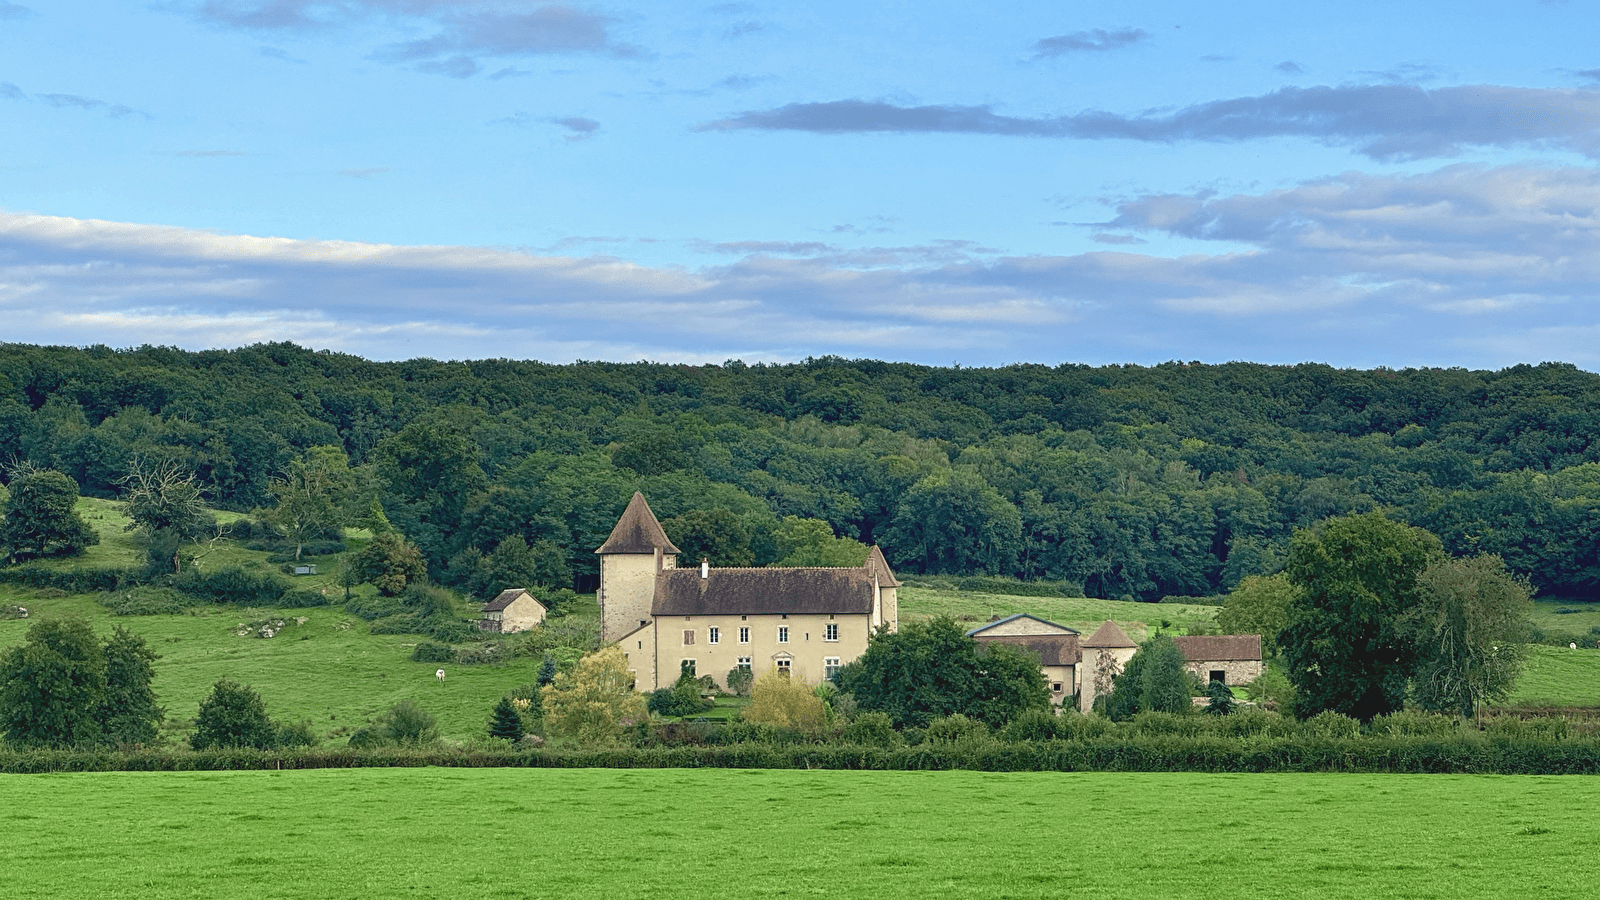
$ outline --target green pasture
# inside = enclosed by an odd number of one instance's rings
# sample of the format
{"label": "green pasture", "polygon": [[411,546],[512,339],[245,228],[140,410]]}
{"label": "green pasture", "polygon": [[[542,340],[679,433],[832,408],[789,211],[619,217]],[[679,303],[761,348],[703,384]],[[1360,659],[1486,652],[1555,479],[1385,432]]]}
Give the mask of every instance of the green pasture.
{"label": "green pasture", "polygon": [[1518,705],[1567,707],[1574,706],[1600,707],[1600,650],[1532,645],[1522,674],[1510,699],[1510,703]]}
{"label": "green pasture", "polygon": [[1141,640],[1165,621],[1180,632],[1201,623],[1214,628],[1218,607],[1192,604],[1161,604],[1082,598],[1017,596],[905,586],[899,589],[899,608],[902,618],[929,618],[942,615],[951,617],[971,628],[997,617],[1025,613],[1082,631],[1086,636],[1108,619],[1115,621],[1135,640]]}
{"label": "green pasture", "polygon": [[9,836],[0,863],[0,889],[8,898],[396,898],[717,898],[823,897],[898,898],[1233,898],[1481,898],[1588,895],[1600,878],[1600,779],[1572,777],[783,771],[362,769],[262,772],[0,776],[0,817]]}

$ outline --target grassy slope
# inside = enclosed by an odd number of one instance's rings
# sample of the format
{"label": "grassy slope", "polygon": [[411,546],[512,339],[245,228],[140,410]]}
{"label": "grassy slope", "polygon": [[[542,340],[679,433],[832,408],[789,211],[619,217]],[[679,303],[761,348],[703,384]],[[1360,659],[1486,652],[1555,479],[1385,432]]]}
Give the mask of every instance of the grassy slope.
{"label": "grassy slope", "polygon": [[[400,699],[412,699],[437,717],[443,736],[460,739],[481,735],[495,701],[509,689],[534,682],[540,660],[520,659],[504,665],[467,667],[446,665],[447,679],[442,686],[433,675],[439,664],[411,662],[408,658],[418,636],[368,634],[368,624],[336,607],[288,610],[206,606],[178,616],[113,617],[89,595],[62,597],[0,584],[0,601],[26,606],[34,619],[72,614],[88,619],[103,636],[117,624],[142,635],[158,654],[156,688],[160,703],[168,709],[168,734],[181,735],[214,682],[224,677],[253,686],[263,697],[270,715],[277,721],[310,721],[315,732],[338,740]],[[126,520],[112,502],[84,498],[79,508],[102,535],[102,543],[80,558],[46,562],[57,567],[134,566],[143,562],[143,552],[135,537],[121,530]],[[265,554],[228,541],[201,562],[207,568],[239,566],[258,571],[276,571]],[[272,617],[306,617],[306,624],[288,628],[270,640],[236,635],[239,624]],[[294,578],[295,587],[321,589],[339,597],[334,557],[319,557],[320,575]],[[31,621],[0,621],[0,648],[21,642]]]}
{"label": "grassy slope", "polygon": [[1135,640],[1141,640],[1164,620],[1180,630],[1202,623],[1214,626],[1217,607],[1181,604],[1157,604],[1085,598],[1030,597],[938,590],[908,586],[899,589],[901,618],[924,618],[941,615],[955,618],[968,628],[976,627],[994,618],[1026,613],[1082,631],[1086,636],[1108,619],[1115,621]]}
{"label": "grassy slope", "polygon": [[1579,777],[1061,773],[361,769],[322,771],[0,776],[0,820],[10,827],[1,875],[8,898],[48,900],[100,897],[460,898],[753,898],[777,895],[894,898],[1263,898],[1484,898],[1582,895],[1600,879],[1600,779]]}

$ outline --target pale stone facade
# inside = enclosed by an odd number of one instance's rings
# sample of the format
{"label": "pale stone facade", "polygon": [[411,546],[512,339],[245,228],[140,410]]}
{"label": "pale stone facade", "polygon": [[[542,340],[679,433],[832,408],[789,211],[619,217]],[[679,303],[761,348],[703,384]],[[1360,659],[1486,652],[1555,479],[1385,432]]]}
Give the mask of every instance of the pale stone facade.
{"label": "pale stone facade", "polygon": [[[1139,646],[1114,622],[1106,620],[1094,634],[1081,642],[1080,678],[1078,695],[1080,712],[1090,712],[1102,687],[1109,688],[1109,676],[1121,674]],[[1101,685],[1097,683],[1102,672],[1106,675],[1107,685]]]}
{"label": "pale stone facade", "polygon": [[617,642],[626,655],[639,691],[650,691],[676,681],[686,661],[692,661],[696,676],[710,675],[723,687],[731,670],[747,665],[756,675],[774,668],[813,684],[864,653],[869,636],[878,628],[898,629],[897,581],[880,551],[873,547],[864,566],[851,568],[677,568],[677,548],[671,544],[642,496],[636,493],[607,542],[599,550],[603,640]]}
{"label": "pale stone facade", "polygon": [[1231,687],[1237,687],[1254,680],[1262,674],[1263,666],[1260,635],[1222,635],[1218,636],[1178,636],[1173,641],[1184,655],[1186,666],[1204,685],[1214,680],[1221,680]]}
{"label": "pale stone facade", "polygon": [[529,630],[541,624],[547,613],[547,608],[525,589],[511,589],[503,592],[483,608],[484,617],[482,621],[484,630],[499,633],[514,633]]}
{"label": "pale stone facade", "polygon": [[980,643],[1013,645],[1037,658],[1051,694],[1052,703],[1057,706],[1070,704],[1078,690],[1080,652],[1078,631],[1028,614],[1017,614],[968,631],[967,635]]}

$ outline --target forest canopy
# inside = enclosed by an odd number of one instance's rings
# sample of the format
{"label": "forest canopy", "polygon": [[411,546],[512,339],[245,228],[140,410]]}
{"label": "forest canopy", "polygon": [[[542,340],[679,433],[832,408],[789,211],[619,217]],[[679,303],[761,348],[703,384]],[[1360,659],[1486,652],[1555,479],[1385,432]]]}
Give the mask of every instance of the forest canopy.
{"label": "forest canopy", "polygon": [[1318,365],[1223,365],[936,367],[828,357],[791,364],[540,363],[505,360],[376,362],[279,343],[200,353],[152,346],[126,350],[0,344],[0,462],[64,473],[88,496],[120,498],[134,465],[171,462],[194,474],[209,504],[239,511],[272,510],[298,472],[336,447],[348,460],[341,504],[365,517],[372,505],[422,552],[433,579],[467,585],[494,564],[584,586],[597,569],[594,553],[634,490],[644,490],[656,512],[727,558],[762,566],[782,557],[778,533],[786,517],[825,522],[838,537],[882,545],[891,562],[908,574],[984,574],[1074,582],[1092,596],[1145,599],[1214,593],[1283,568],[1292,531],[1335,515],[1375,510],[1437,534],[1452,555],[1494,553],[1546,595],[1600,596],[1600,376],[1560,363],[1489,371],[1453,369],[1351,370]]}

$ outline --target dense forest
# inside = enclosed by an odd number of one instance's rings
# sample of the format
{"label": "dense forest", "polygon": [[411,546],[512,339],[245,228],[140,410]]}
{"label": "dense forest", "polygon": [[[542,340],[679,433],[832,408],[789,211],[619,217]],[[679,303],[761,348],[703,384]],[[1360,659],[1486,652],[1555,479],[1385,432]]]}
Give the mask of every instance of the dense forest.
{"label": "dense forest", "polygon": [[785,365],[546,364],[505,360],[376,362],[282,343],[200,353],[153,347],[125,350],[0,345],[0,461],[66,472],[87,496],[118,497],[136,460],[175,463],[196,474],[213,506],[246,511],[274,505],[273,481],[320,446],[342,449],[361,494],[351,516],[379,501],[388,520],[421,548],[436,581],[463,585],[505,545],[533,555],[552,580],[592,586],[597,548],[634,490],[642,490],[672,532],[720,563],[770,564],[784,517],[825,521],[837,535],[879,545],[907,573],[977,573],[1077,583],[1089,596],[1147,598],[1211,594],[1281,566],[1290,532],[1333,515],[1375,509],[1435,532],[1453,553],[1495,552],[1546,595],[1587,599],[1600,595],[1600,377],[1560,363],[1498,370],[1341,370],[1322,365],[1013,366],[983,370],[826,358]]}

